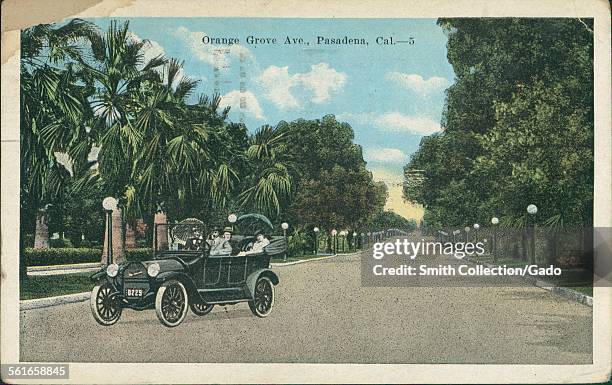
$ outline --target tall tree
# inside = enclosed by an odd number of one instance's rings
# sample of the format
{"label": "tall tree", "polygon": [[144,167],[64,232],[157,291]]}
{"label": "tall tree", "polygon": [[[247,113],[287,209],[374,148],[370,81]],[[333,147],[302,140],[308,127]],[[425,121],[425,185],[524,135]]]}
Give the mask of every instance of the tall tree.
{"label": "tall tree", "polygon": [[95,26],[77,18],[63,25],[42,24],[23,30],[21,38],[21,116],[20,136],[21,140],[21,173],[23,180],[21,185],[22,219],[22,231],[32,223],[30,218],[36,218],[35,247],[48,247],[47,209],[56,199],[69,181],[70,175],[57,157],[58,152],[66,151],[71,145],[79,140],[80,133],[85,130],[84,119],[91,114],[87,100],[90,91],[82,83],[74,65],[82,59],[84,46],[96,33]]}
{"label": "tall tree", "polygon": [[[561,218],[567,223],[580,224],[587,223],[592,214],[593,180],[593,51],[592,21],[575,19],[440,19],[438,23],[448,36],[448,57],[456,75],[456,81],[448,90],[442,125],[444,132],[424,139],[405,170],[407,182],[404,192],[406,198],[424,204],[426,208],[425,219],[433,225],[453,226],[476,222],[485,223],[493,216],[505,216],[509,221],[524,220],[526,206],[533,202],[539,206],[538,220],[543,223],[554,217]],[[416,180],[414,170],[422,170],[422,180]]]}

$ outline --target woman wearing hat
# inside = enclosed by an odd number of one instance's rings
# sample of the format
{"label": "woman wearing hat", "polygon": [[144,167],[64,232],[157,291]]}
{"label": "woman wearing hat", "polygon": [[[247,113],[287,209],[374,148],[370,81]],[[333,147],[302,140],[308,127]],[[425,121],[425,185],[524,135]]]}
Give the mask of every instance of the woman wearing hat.
{"label": "woman wearing hat", "polygon": [[270,244],[270,242],[264,235],[262,231],[257,231],[255,234],[256,240],[250,250],[241,252],[237,255],[241,256],[248,255],[264,253],[263,252],[264,247]]}

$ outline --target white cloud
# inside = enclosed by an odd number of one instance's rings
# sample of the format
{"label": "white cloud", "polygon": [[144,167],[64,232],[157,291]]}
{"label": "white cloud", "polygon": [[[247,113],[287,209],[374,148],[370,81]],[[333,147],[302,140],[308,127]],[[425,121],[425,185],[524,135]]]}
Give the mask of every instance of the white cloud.
{"label": "white cloud", "polygon": [[[157,42],[153,40],[146,40],[144,45],[141,49],[143,56],[143,62],[136,68],[141,69],[151,60],[161,55],[166,57],[166,53],[163,47]],[[163,81],[167,84],[168,78],[167,64],[162,66],[160,66],[153,69],[163,75]],[[184,70],[181,68],[175,76],[172,86],[176,87],[181,80],[185,75]],[[128,32],[129,37],[135,41],[140,43],[144,40],[132,32]]]}
{"label": "white cloud", "polygon": [[299,107],[299,101],[291,94],[291,88],[297,85],[297,82],[294,76],[289,75],[287,66],[283,67],[279,67],[272,65],[262,72],[262,73],[257,79],[264,89],[264,97],[268,99],[278,107],[283,109]]}
{"label": "white cloud", "polygon": [[249,49],[239,44],[233,44],[228,46],[224,45],[202,44],[202,38],[209,35],[200,31],[191,31],[182,25],[173,33],[177,36],[189,47],[194,55],[200,60],[207,63],[212,66],[217,66],[222,69],[229,66],[231,57],[236,57],[253,58]]}
{"label": "white cloud", "polygon": [[313,91],[314,95],[312,99],[313,102],[319,104],[329,100],[331,96],[330,94],[341,90],[346,82],[347,76],[345,73],[339,72],[332,68],[331,69],[327,63],[320,63],[311,66],[311,71],[307,73],[297,74],[299,81],[307,88]]}
{"label": "white cloud", "polygon": [[338,121],[346,121],[355,124],[371,125],[384,131],[401,132],[407,132],[418,135],[429,135],[442,130],[438,122],[427,116],[416,116],[406,115],[399,112],[387,112],[383,114],[367,113],[346,113],[337,115]]}
{"label": "white cloud", "polygon": [[[143,56],[143,62],[139,65],[139,69],[142,69],[145,65],[147,63],[152,59],[160,55],[166,55],[164,48],[160,44],[155,41],[151,40],[147,40],[141,49]],[[133,40],[138,43],[144,40],[132,32],[128,32],[128,36]]]}
{"label": "white cloud", "polygon": [[61,165],[69,172],[70,176],[73,176],[73,161],[70,156],[66,153],[62,152],[54,152],[55,157],[57,162]]}
{"label": "white cloud", "polygon": [[389,148],[373,147],[371,148],[366,148],[364,154],[365,160],[370,162],[389,163],[395,163],[404,164],[408,159],[407,155],[399,149],[395,148]]}
{"label": "white cloud", "polygon": [[422,116],[415,116],[405,115],[399,112],[389,112],[379,116],[374,120],[374,124],[380,128],[387,131],[404,131],[420,135],[430,135],[441,130],[439,123],[428,117]]}
{"label": "white cloud", "polygon": [[347,76],[345,73],[337,71],[326,63],[318,63],[311,66],[310,72],[290,74],[288,66],[280,67],[273,65],[265,69],[260,75],[257,80],[264,90],[263,96],[269,100],[281,109],[297,108],[302,106],[303,101],[294,94],[293,91],[309,91],[313,94],[309,99],[312,103],[319,104],[324,103],[330,99],[333,93],[341,91],[346,82]]}
{"label": "white cloud", "polygon": [[98,159],[99,152],[101,148],[101,147],[96,146],[92,146],[90,151],[87,157],[87,161],[90,162],[97,161]]}
{"label": "white cloud", "polygon": [[260,121],[265,118],[261,107],[255,95],[251,91],[241,92],[237,90],[233,90],[221,97],[220,106],[222,109],[228,106],[232,107],[232,111],[244,111]]}
{"label": "white cloud", "polygon": [[415,74],[407,74],[399,72],[390,72],[386,74],[386,79],[397,83],[403,87],[413,91],[421,96],[425,97],[434,92],[439,91],[447,87],[450,83],[446,78],[434,76],[426,80],[421,75]]}

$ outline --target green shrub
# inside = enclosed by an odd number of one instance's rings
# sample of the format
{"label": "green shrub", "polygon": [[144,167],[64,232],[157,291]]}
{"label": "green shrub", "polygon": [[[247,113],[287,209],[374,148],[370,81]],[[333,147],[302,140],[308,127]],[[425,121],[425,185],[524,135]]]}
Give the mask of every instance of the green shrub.
{"label": "green shrub", "polygon": [[101,250],[88,248],[57,248],[41,249],[25,248],[24,253],[26,266],[40,266],[65,264],[84,263],[99,262],[101,259]]}
{"label": "green shrub", "polygon": [[[102,248],[55,248],[41,249],[25,248],[24,254],[26,266],[39,266],[84,263],[100,262],[102,259]],[[152,248],[138,248],[126,250],[126,259],[129,261],[142,261],[152,259]]]}
{"label": "green shrub", "polygon": [[153,256],[153,252],[152,248],[137,248],[133,249],[130,249],[126,250],[126,259],[129,261],[142,261],[151,260]]}
{"label": "green shrub", "polygon": [[49,240],[49,244],[51,248],[74,248],[74,246],[71,240],[67,238],[58,238],[56,239],[51,239]]}

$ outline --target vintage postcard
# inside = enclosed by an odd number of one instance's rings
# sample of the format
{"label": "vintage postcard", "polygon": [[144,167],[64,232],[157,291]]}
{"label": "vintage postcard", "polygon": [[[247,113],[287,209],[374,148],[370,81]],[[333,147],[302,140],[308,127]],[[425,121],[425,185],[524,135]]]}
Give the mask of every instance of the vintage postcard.
{"label": "vintage postcard", "polygon": [[258,1],[250,2],[89,0],[84,2],[10,1],[2,2],[2,77],[1,378],[6,383],[590,383],[610,381],[612,240],[610,94],[610,7],[607,1],[377,1]]}

